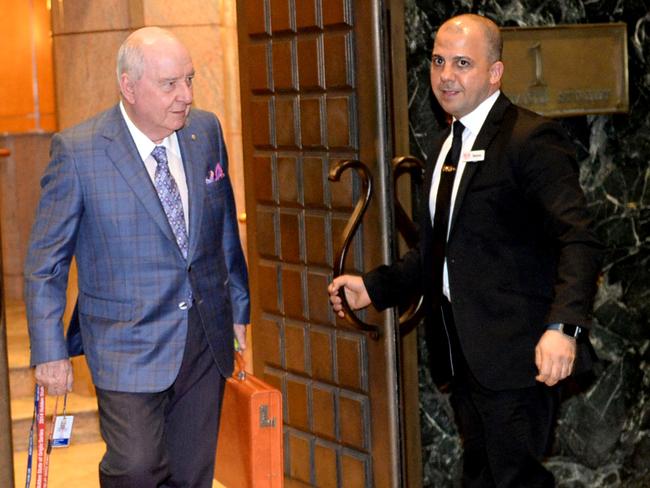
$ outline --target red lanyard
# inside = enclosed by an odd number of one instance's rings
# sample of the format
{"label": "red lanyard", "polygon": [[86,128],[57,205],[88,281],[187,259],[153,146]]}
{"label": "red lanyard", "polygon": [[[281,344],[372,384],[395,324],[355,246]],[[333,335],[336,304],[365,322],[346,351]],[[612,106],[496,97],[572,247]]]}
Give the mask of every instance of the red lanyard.
{"label": "red lanyard", "polygon": [[39,398],[37,416],[37,458],[36,481],[36,488],[47,488],[47,476],[44,472],[45,444],[45,394],[44,387],[38,385],[39,393]]}
{"label": "red lanyard", "polygon": [[[46,444],[46,422],[45,399],[45,391],[43,386],[37,386],[35,393],[35,418],[37,429],[37,440],[36,444],[37,452],[36,481],[36,488],[47,488],[48,480],[49,462],[50,454],[52,447],[52,440],[58,403],[58,396],[56,397],[54,410],[52,414],[52,424]],[[31,465],[33,441],[33,427],[30,431],[26,487],[29,488],[31,477]]]}

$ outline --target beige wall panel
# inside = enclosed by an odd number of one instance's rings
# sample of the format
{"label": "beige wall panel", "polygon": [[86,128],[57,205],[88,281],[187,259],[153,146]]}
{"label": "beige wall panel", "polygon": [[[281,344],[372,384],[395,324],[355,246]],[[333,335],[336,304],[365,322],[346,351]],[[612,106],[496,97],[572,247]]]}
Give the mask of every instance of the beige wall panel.
{"label": "beige wall panel", "polygon": [[141,1],[129,0],[105,0],[99,1],[77,0],[54,0],[51,2],[52,8],[52,30],[54,35],[60,34],[99,31],[128,29],[132,26],[142,26],[142,10]]}
{"label": "beige wall panel", "polygon": [[54,37],[54,50],[56,89],[59,120],[59,128],[64,129],[82,121],[111,106],[117,102],[119,95],[115,71],[115,57],[119,46],[129,33],[129,31],[117,31]]}
{"label": "beige wall panel", "polygon": [[[208,1],[202,0],[186,0],[180,1],[158,0],[142,0],[145,25],[173,26],[199,24],[222,24],[222,12],[221,1],[215,0]],[[226,3],[236,3],[232,0],[226,0]]]}
{"label": "beige wall panel", "polygon": [[238,133],[241,137],[241,108],[240,97],[239,74],[239,63],[237,43],[237,33],[236,26],[225,26],[220,29],[220,33],[221,37],[219,41],[222,47],[223,55],[222,65],[224,70],[224,94],[225,112],[228,118],[228,131],[232,133]]}
{"label": "beige wall panel", "polygon": [[230,27],[236,28],[237,22],[236,1],[230,0],[217,0],[221,14],[221,21],[222,25],[232,26]]}

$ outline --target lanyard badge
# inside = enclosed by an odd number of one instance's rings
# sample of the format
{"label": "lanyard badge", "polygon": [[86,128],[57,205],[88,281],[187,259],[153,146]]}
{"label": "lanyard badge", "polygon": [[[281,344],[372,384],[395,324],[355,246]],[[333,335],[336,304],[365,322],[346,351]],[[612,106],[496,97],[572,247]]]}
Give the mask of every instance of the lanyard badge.
{"label": "lanyard badge", "polygon": [[64,403],[62,415],[55,417],[51,441],[51,447],[56,448],[69,446],[74,418],[72,415],[66,415],[67,393],[64,397]]}

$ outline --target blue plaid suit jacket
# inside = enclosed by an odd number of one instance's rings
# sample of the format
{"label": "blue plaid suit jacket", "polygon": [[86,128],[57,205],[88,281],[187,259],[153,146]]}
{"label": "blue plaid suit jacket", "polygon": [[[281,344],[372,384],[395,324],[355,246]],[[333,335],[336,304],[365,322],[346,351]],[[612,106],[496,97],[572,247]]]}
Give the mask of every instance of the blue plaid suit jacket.
{"label": "blue plaid suit jacket", "polygon": [[[219,122],[213,114],[192,108],[187,125],[177,133],[185,168],[189,198],[189,251],[187,261],[182,257],[153,185],[117,105],[89,120],[54,136],[51,145],[51,161],[41,181],[42,193],[31,237],[25,269],[25,296],[30,335],[31,361],[33,365],[68,357],[62,322],[70,262],[74,255],[77,261],[79,294],[78,301],[79,321],[85,354],[96,386],[105,390],[136,392],[162,391],[172,384],[180,368],[187,330],[188,312],[182,305],[193,297],[216,361],[223,375],[230,376],[233,365],[233,323],[249,323],[249,300],[246,265],[239,240],[233,194],[227,171],[227,154]],[[220,179],[205,179],[219,162],[225,175]]]}

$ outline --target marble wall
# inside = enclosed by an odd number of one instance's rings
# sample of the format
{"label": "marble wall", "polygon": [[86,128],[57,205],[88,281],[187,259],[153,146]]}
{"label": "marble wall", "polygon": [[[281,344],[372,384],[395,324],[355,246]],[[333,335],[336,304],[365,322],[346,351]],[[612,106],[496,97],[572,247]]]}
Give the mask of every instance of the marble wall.
{"label": "marble wall", "polygon": [[[470,12],[484,14],[503,26],[535,26],[579,23],[626,22],[628,35],[630,111],[626,114],[570,117],[561,120],[576,141],[581,169],[581,180],[597,222],[597,232],[608,248],[603,277],[595,304],[595,324],[590,335],[601,360],[593,377],[567,385],[554,445],[546,465],[555,473],[559,487],[650,487],[650,137],[650,14],[648,2],[641,0],[570,0],[563,2],[536,0],[501,0],[467,1],[407,0],[407,37],[411,139],[411,152],[423,158],[429,153],[431,136],[442,128],[444,118],[430,92],[428,78],[430,52],[434,32],[444,19],[459,13]],[[437,487],[457,486],[462,453],[447,396],[434,387],[427,370],[420,368],[421,417],[424,469],[424,486]]]}

